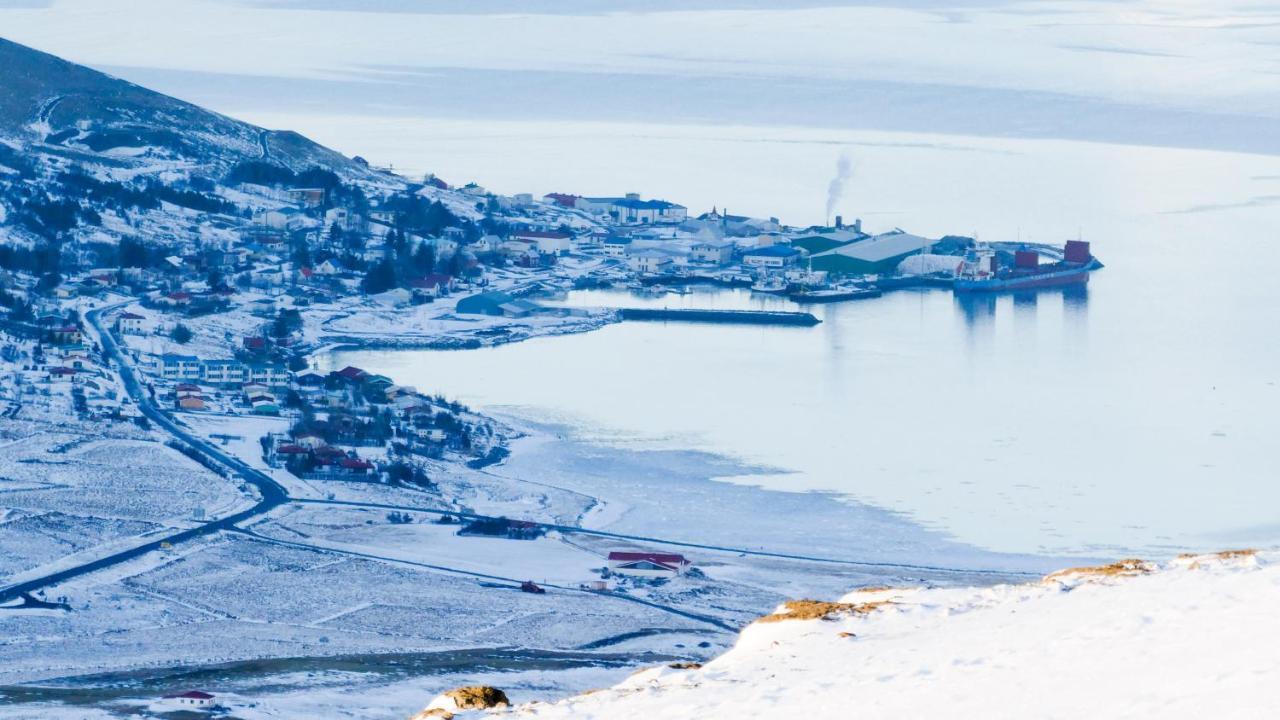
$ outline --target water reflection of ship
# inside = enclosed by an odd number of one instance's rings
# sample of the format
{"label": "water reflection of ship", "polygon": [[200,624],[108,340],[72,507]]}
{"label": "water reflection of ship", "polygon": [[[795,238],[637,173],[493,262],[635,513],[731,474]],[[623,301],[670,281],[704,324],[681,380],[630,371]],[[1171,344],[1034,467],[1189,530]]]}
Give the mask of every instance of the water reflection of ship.
{"label": "water reflection of ship", "polygon": [[1008,295],[1015,309],[1035,311],[1044,297],[1061,293],[1064,310],[1071,314],[1082,312],[1088,305],[1088,287],[1085,283],[1051,288],[1004,293],[957,293],[953,296],[955,304],[967,324],[971,326],[994,318],[1000,298]]}

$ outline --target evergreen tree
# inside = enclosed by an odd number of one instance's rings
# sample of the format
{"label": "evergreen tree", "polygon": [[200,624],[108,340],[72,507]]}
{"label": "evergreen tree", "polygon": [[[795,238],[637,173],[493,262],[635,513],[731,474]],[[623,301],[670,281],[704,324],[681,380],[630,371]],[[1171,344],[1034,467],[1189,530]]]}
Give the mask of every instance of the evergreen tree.
{"label": "evergreen tree", "polygon": [[396,275],[395,266],[390,257],[386,257],[368,271],[362,281],[362,289],[367,294],[377,294],[394,288],[396,284]]}
{"label": "evergreen tree", "polygon": [[417,275],[421,276],[433,272],[436,264],[436,255],[434,246],[431,243],[423,242],[417,248],[413,256],[413,268]]}

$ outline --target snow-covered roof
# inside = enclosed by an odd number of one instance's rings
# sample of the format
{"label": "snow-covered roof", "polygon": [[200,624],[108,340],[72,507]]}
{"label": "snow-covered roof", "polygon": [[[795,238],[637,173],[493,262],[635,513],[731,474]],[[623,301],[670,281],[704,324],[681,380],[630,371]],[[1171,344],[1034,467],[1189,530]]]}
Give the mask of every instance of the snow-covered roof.
{"label": "snow-covered roof", "polygon": [[839,247],[829,251],[816,254],[815,257],[826,255],[837,254],[869,262],[877,262],[913,252],[928,251],[937,241],[904,232],[892,232],[875,236],[866,240]]}

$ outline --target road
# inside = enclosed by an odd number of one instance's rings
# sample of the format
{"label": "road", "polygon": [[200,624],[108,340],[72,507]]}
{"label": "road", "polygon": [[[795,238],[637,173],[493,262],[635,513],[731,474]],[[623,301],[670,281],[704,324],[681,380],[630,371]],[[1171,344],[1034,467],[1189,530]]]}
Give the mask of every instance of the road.
{"label": "road", "polygon": [[[1042,573],[949,567],[803,555],[701,543],[588,529],[583,527],[534,522],[538,527],[567,534],[576,534],[669,546],[708,550],[740,555],[903,571],[909,571],[933,574],[970,575],[988,577],[1007,578],[1014,581],[1040,577]],[[357,507],[447,515],[474,520],[493,519],[487,516],[443,508],[337,500],[299,498],[291,501],[297,504],[313,504]]]}
{"label": "road", "polygon": [[[511,589],[518,589],[522,579],[495,575],[406,559],[379,555],[325,545],[319,545],[267,537],[252,531],[234,528],[232,532],[246,535],[260,541],[296,548],[418,567],[435,571],[487,580],[492,580],[511,583]],[[618,592],[588,590],[544,581],[539,585],[560,591],[612,598],[653,608],[674,615],[706,624],[730,632],[738,632],[738,628],[718,618],[699,614]]]}
{"label": "road", "polygon": [[84,575],[129,561],[158,550],[167,545],[173,545],[235,527],[238,523],[260,516],[289,501],[287,491],[267,475],[250,467],[181,427],[155,406],[113,338],[100,323],[101,314],[124,304],[118,303],[88,311],[84,318],[95,330],[106,356],[116,364],[126,391],[145,417],[177,438],[224,465],[259,492],[260,500],[251,508],[184,530],[179,530],[149,542],[76,566],[35,578],[0,589],[0,603],[9,602],[29,593]]}
{"label": "road", "polygon": [[[446,508],[330,500],[295,499],[275,480],[185,429],[155,405],[113,337],[101,324],[101,314],[128,303],[122,302],[87,311],[84,318],[97,334],[105,356],[116,364],[126,391],[144,416],[171,435],[221,464],[258,491],[260,499],[253,507],[188,529],[178,530],[149,542],[69,568],[31,579],[0,589],[0,604],[59,583],[132,560],[165,547],[227,530],[243,532],[237,524],[263,515],[286,503],[331,505],[429,513],[479,519],[487,517]],[[741,555],[930,574],[1016,581],[1038,576],[1034,573],[963,568],[801,555],[610,532],[548,523],[538,523],[542,528],[568,534],[578,534],[652,544],[708,550]],[[713,619],[620,595],[624,599],[639,602],[694,619],[720,625]],[[456,569],[419,564],[425,567],[459,573]],[[313,549],[341,552],[320,546]]]}

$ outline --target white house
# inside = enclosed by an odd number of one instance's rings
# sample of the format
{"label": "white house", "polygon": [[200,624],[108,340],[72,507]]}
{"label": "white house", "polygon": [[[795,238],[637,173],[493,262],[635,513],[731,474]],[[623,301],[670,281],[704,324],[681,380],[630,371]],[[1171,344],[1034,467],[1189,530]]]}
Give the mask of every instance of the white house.
{"label": "white house", "polygon": [[603,253],[607,256],[617,258],[625,257],[630,249],[632,242],[631,238],[621,237],[606,238],[601,245]]}
{"label": "white house", "polygon": [[410,288],[415,296],[422,297],[438,298],[446,295],[455,288],[455,279],[449,275],[433,273],[410,281]]}
{"label": "white house", "polygon": [[130,334],[139,335],[145,332],[143,325],[145,318],[144,316],[129,312],[124,312],[117,318],[117,327],[122,334]]}
{"label": "white house", "polygon": [[324,204],[326,196],[326,192],[324,188],[291,188],[286,191],[292,201],[301,207],[312,208],[319,207]]}
{"label": "white house", "polygon": [[524,242],[532,242],[542,254],[560,255],[569,252],[572,246],[572,234],[558,231],[520,231],[512,235],[513,240]]}
{"label": "white house", "polygon": [[338,207],[327,210],[324,217],[325,228],[331,227],[336,224],[341,229],[345,231],[362,232],[367,229],[366,224],[361,216],[353,212],[347,208]]}
{"label": "white house", "polygon": [[314,274],[325,275],[333,275],[337,274],[341,271],[341,267],[330,259],[326,259],[315,266],[312,270]]}
{"label": "white house", "polygon": [[640,273],[658,274],[671,270],[673,263],[671,255],[654,249],[637,251],[628,257],[628,264],[631,269]]}
{"label": "white house", "polygon": [[183,693],[164,696],[161,702],[164,706],[177,709],[194,709],[201,710],[210,708],[214,706],[215,695],[200,691],[189,691]]}
{"label": "white house", "polygon": [[669,577],[682,574],[693,564],[681,554],[645,552],[625,552],[615,551],[608,554],[608,569],[614,573],[644,577]]}
{"label": "white house", "polygon": [[729,241],[712,240],[714,241],[701,241],[692,245],[690,259],[694,261],[722,265],[728,264],[732,259],[734,243]]}
{"label": "white house", "polygon": [[298,208],[288,207],[281,207],[275,209],[260,211],[254,218],[255,223],[276,230],[292,230],[302,226],[305,221],[305,216]]}

